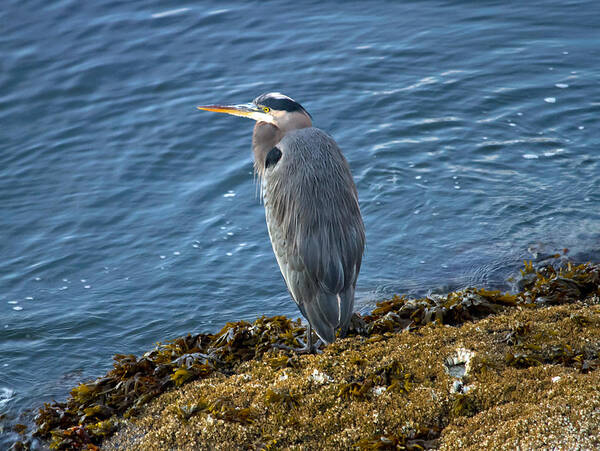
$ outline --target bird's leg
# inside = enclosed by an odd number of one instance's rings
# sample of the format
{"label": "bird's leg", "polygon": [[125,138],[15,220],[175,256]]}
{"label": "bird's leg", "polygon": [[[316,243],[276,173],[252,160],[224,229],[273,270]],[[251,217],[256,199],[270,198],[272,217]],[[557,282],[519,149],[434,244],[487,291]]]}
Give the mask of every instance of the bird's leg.
{"label": "bird's leg", "polygon": [[310,323],[309,323],[307,328],[306,347],[309,351],[311,354],[312,352],[313,345],[312,340],[312,327]]}
{"label": "bird's leg", "polygon": [[319,337],[316,342],[313,342],[312,325],[311,327],[310,322],[307,329],[306,343],[305,347],[296,350],[297,353],[304,353],[317,354],[320,352],[319,348],[323,342]]}
{"label": "bird's leg", "polygon": [[312,328],[310,322],[307,328],[306,341],[306,345],[300,339],[296,339],[304,346],[298,348],[281,344],[277,344],[273,345],[274,347],[285,350],[294,352],[298,354],[308,354],[319,353],[319,348],[322,342],[323,341],[319,338],[316,343],[313,343],[312,336]]}

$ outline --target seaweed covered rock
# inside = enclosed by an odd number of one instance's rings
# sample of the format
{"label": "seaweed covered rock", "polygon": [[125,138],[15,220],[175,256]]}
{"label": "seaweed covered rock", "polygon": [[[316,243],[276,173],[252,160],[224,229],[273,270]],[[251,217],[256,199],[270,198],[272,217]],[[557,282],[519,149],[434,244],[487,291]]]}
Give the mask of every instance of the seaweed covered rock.
{"label": "seaweed covered rock", "polygon": [[173,387],[177,387],[200,378],[205,378],[215,372],[231,374],[239,363],[260,357],[276,343],[297,344],[297,339],[303,336],[305,329],[300,323],[281,316],[269,318],[261,317],[251,324],[247,322],[227,323],[218,334],[200,334],[181,337],[157,346],[139,358],[133,355],[116,355],[113,369],[105,376],[94,381],[83,383],[73,389],[67,402],[47,404],[40,410],[36,419],[37,429],[35,433],[38,437],[50,439],[52,449],[67,449],[85,446],[97,446],[116,429],[120,417],[128,418],[137,414],[139,408],[158,395]]}
{"label": "seaweed covered rock", "polygon": [[[295,367],[274,368],[265,360],[250,360],[240,365],[236,373],[230,376],[216,374],[164,394],[148,404],[141,415],[133,419],[104,444],[105,449],[240,449],[446,449],[597,449],[600,426],[597,417],[600,405],[599,370],[572,364],[574,360],[554,355],[553,349],[576,349],[585,342],[590,358],[600,353],[600,307],[598,298],[591,297],[585,302],[532,309],[508,309],[500,314],[454,327],[430,324],[412,333],[390,334],[377,341],[361,336],[349,337],[325,348],[321,355],[301,356]],[[549,362],[518,368],[507,361],[506,354],[527,345],[549,351]],[[198,402],[205,406],[218,405],[220,409],[201,408],[183,419],[177,410]],[[505,339],[529,321],[530,327],[519,343]],[[572,319],[574,314],[588,320],[582,325]]]}
{"label": "seaweed covered rock", "polygon": [[[411,299],[399,295],[379,303],[370,315],[353,317],[349,337],[324,348],[321,355],[299,356],[282,349],[280,345],[297,346],[306,329],[300,323],[281,316],[227,324],[218,333],[190,335],[164,343],[140,357],[116,355],[113,369],[105,376],[74,388],[67,402],[46,404],[36,417],[37,436],[50,441],[52,449],[93,449],[101,445],[114,448],[206,448],[240,446],[261,449],[280,447],[306,449],[326,443],[328,448],[353,447],[364,449],[415,449],[443,447],[446,427],[459,435],[459,425],[513,398],[503,385],[505,375],[517,371],[545,372],[551,365],[584,378],[597,373],[600,313],[596,305],[600,291],[600,265],[546,266],[536,269],[528,262],[522,272],[522,291],[514,294],[471,288],[441,296]],[[459,378],[447,368],[459,344],[475,356]],[[495,383],[499,384],[499,394],[483,395]],[[553,322],[548,318],[552,307],[555,316]],[[556,320],[562,323],[555,331]]]}

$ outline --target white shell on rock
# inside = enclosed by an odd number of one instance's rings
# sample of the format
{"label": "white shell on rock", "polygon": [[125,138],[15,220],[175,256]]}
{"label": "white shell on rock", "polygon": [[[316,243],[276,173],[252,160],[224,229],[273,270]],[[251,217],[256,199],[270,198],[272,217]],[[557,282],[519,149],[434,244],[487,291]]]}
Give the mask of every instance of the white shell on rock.
{"label": "white shell on rock", "polygon": [[387,389],[387,387],[383,386],[375,386],[377,387],[373,387],[372,392],[374,396],[379,396],[384,393]]}
{"label": "white shell on rock", "polygon": [[321,372],[316,369],[314,369],[310,376],[310,380],[311,380],[316,383],[322,385],[326,383],[332,382],[333,380],[331,377],[326,374]]}
{"label": "white shell on rock", "polygon": [[471,368],[471,361],[476,352],[474,352],[464,348],[458,348],[455,354],[447,357],[444,362],[445,369],[448,374],[452,377],[457,378],[462,378],[466,376],[469,372]]}

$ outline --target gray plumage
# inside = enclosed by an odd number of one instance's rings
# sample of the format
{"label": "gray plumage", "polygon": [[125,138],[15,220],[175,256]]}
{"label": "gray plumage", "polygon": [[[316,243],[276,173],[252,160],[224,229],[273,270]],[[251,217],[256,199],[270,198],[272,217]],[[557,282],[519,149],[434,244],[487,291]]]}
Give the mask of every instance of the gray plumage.
{"label": "gray plumage", "polygon": [[251,105],[199,107],[203,109],[245,116],[257,120],[253,135],[254,166],[260,180],[268,230],[275,255],[291,296],[309,323],[308,344],[311,348],[310,330],[312,326],[323,341],[330,343],[335,340],[335,332],[339,329],[342,336],[346,333],[354,305],[354,292],[361,264],[365,241],[364,227],[359,207],[357,191],[347,162],[337,144],[328,134],[312,126],[311,116],[301,105],[288,97],[278,93],[269,93],[258,96]]}
{"label": "gray plumage", "polygon": [[304,315],[320,337],[329,343],[335,340],[335,329],[341,329],[343,335],[348,325],[354,303],[354,290],[361,263],[365,238],[356,189],[347,163],[335,141],[321,130],[312,127],[288,132],[277,145],[283,155],[275,166],[265,169],[263,177],[263,199],[269,233],[275,254],[290,293]]}

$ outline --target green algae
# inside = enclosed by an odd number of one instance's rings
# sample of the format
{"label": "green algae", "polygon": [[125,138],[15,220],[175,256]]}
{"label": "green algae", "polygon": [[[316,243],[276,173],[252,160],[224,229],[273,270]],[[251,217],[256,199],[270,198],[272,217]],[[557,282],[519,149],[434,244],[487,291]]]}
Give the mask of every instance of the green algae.
{"label": "green algae", "polygon": [[[138,358],[132,355],[116,355],[113,369],[104,377],[75,387],[66,403],[54,402],[43,406],[36,419],[36,435],[49,441],[52,449],[93,448],[98,446],[118,428],[121,417],[136,418],[143,406],[162,393],[217,374],[233,375],[243,362],[262,361],[271,371],[298,370],[301,366],[298,355],[280,350],[280,345],[297,346],[306,332],[299,320],[293,321],[283,316],[260,317],[253,323],[243,321],[226,324],[218,333],[190,335],[158,344],[155,349]],[[375,346],[388,340],[400,331],[415,331],[429,324],[456,326],[516,307],[528,309],[574,302],[592,294],[600,295],[600,268],[591,264],[536,268],[527,261],[521,276],[530,276],[521,285],[524,289],[516,294],[473,288],[438,296],[415,299],[399,296],[378,303],[369,315],[353,317],[348,336],[362,337],[366,345]],[[572,367],[583,373],[598,369],[598,350],[592,347],[570,348],[552,341],[552,335],[536,333],[532,324],[517,324],[499,341],[507,347],[503,364],[519,369],[554,364]],[[361,354],[353,354],[349,361],[361,375],[337,384],[333,397],[343,402],[372,402],[375,388],[400,395],[409,393],[415,385],[424,383],[396,361],[370,369]],[[208,415],[225,422],[252,426],[260,413],[253,407],[238,407],[223,398],[210,401],[202,400],[176,408],[173,414],[183,421],[190,421],[198,415]],[[356,447],[363,449],[416,449],[428,440],[417,435],[377,434],[357,441]],[[290,389],[267,389],[263,395],[265,405],[273,409],[296,409],[302,402],[301,396]],[[449,407],[450,417],[469,417],[478,411],[477,399],[470,394],[456,394]],[[597,318],[574,313],[569,319],[574,328],[584,328],[597,324]],[[495,370],[500,363],[482,359],[481,374]],[[262,446],[277,447],[277,437],[263,437]],[[425,437],[432,437],[431,427],[419,426],[428,431]],[[301,421],[291,416],[289,422]]]}

